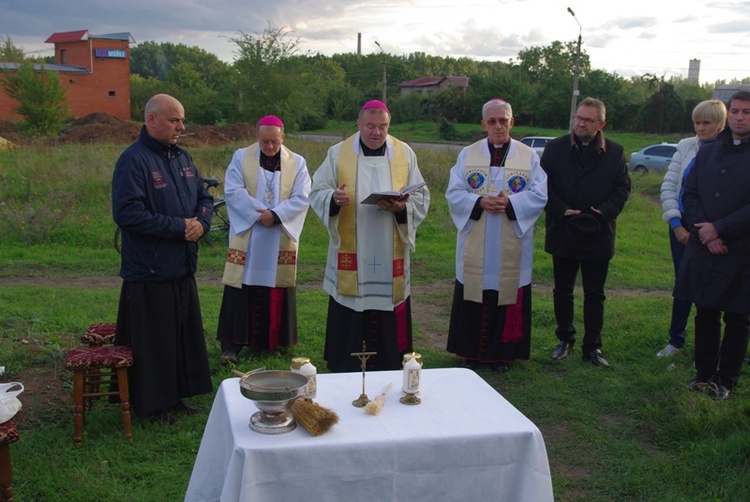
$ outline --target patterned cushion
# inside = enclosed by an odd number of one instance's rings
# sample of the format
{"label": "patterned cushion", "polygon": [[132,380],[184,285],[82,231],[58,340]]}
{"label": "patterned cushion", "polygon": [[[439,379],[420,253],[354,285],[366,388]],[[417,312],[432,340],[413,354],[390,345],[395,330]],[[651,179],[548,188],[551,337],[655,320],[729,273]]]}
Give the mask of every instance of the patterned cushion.
{"label": "patterned cushion", "polygon": [[129,367],[133,365],[133,358],[131,348],[124,346],[104,346],[100,347],[85,347],[69,350],[66,355],[65,365],[68,370],[98,368],[106,368]]}
{"label": "patterned cushion", "polygon": [[116,324],[114,323],[96,323],[90,325],[81,337],[81,342],[89,345],[90,346],[99,346],[114,343]]}
{"label": "patterned cushion", "polygon": [[15,425],[12,419],[0,424],[0,444],[4,444],[16,442],[20,439],[20,435],[18,430]]}

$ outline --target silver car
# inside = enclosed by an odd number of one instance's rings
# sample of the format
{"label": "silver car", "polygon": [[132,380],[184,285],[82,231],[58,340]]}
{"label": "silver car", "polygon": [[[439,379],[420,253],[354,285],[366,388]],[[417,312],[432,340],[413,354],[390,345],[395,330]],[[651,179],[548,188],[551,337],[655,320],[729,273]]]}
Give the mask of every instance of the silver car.
{"label": "silver car", "polygon": [[646,147],[639,151],[631,154],[628,164],[631,171],[644,174],[650,172],[665,173],[677,148],[677,144],[662,143],[661,144],[653,145]]}
{"label": "silver car", "polygon": [[555,138],[551,137],[540,137],[528,136],[530,137],[525,137],[520,140],[522,143],[532,148],[538,155],[541,158],[545,147],[548,141],[549,141]]}

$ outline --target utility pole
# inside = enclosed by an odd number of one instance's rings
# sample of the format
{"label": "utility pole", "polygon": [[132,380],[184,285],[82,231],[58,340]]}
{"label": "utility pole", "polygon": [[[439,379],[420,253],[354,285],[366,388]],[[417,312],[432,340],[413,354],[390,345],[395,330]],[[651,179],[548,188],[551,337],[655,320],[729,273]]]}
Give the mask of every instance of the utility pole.
{"label": "utility pole", "polygon": [[380,49],[383,54],[382,65],[382,101],[385,105],[387,102],[387,81],[386,58],[386,54],[379,43],[376,40],[375,43]]}
{"label": "utility pole", "polygon": [[568,6],[567,10],[573,17],[579,26],[579,34],[577,44],[577,51],[574,72],[573,93],[572,93],[570,117],[569,122],[569,130],[573,131],[573,118],[576,112],[578,95],[579,95],[578,85],[580,69],[581,46],[582,40],[582,28],[580,23],[577,19],[572,9]]}

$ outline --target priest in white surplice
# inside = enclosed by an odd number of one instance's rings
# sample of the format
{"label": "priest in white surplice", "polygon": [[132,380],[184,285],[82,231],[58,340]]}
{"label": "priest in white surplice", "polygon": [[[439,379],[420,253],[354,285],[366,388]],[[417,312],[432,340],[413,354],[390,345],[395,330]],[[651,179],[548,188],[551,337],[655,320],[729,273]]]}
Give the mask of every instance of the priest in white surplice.
{"label": "priest in white surplice", "polygon": [[278,348],[297,344],[296,300],[296,278],[297,246],[309,205],[311,181],[304,158],[283,146],[284,136],[283,122],[277,116],[269,115],[259,120],[257,128],[258,142],[235,153],[225,175],[225,195],[230,224],[230,239],[223,281],[225,285],[216,339],[222,343],[222,364],[236,363],[239,350],[244,346],[272,351]]}
{"label": "priest in white surplice", "polygon": [[418,168],[416,156],[410,147],[389,135],[390,113],[384,103],[374,99],[362,107],[357,121],[359,132],[329,149],[327,156],[314,175],[310,203],[330,235],[323,289],[330,295],[328,311],[324,357],[331,372],[359,371],[362,362],[350,353],[366,351],[378,353],[366,359],[369,370],[391,370],[401,368],[402,354],[412,350],[410,296],[410,252],[415,249],[416,231],[428,212],[430,197],[426,187],[401,198],[385,198],[376,204],[359,204],[373,192],[396,191],[424,181]]}
{"label": "priest in white surplice", "polygon": [[530,352],[531,318],[531,281],[535,222],[541,214],[547,201],[547,177],[540,165],[538,156],[531,148],[509,137],[514,123],[511,104],[499,99],[494,99],[484,104],[482,126],[488,137],[463,149],[451,171],[446,197],[453,221],[458,231],[456,251],[456,278],[447,350],[463,358],[465,367],[474,369],[481,363],[487,363],[495,372],[505,372],[515,360],[528,360]]}

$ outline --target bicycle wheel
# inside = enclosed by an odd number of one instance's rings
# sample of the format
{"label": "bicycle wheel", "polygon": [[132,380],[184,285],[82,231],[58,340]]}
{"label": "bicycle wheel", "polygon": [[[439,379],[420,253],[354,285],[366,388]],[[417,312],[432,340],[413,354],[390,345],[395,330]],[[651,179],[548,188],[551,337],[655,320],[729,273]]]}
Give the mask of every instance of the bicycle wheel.
{"label": "bicycle wheel", "polygon": [[226,207],[226,202],[222,199],[217,198],[214,203],[214,210],[209,231],[204,235],[203,239],[208,246],[223,245],[228,245],[229,226],[229,219]]}
{"label": "bicycle wheel", "polygon": [[119,253],[117,254],[121,254],[122,234],[122,232],[119,226],[116,229],[114,236],[113,243],[115,250]]}

